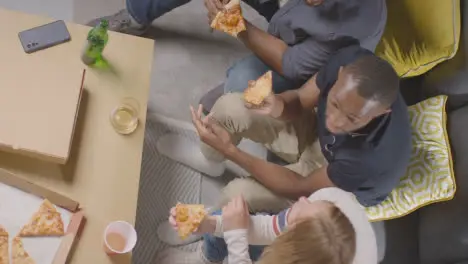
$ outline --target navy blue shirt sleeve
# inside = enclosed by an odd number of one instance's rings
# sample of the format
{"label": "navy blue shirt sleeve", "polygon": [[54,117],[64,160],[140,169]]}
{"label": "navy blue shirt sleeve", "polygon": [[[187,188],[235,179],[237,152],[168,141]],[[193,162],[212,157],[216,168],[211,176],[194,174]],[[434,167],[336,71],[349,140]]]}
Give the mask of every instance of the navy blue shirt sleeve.
{"label": "navy blue shirt sleeve", "polygon": [[321,43],[312,39],[308,39],[301,43],[287,48],[282,58],[282,63],[283,75],[287,78],[298,82],[299,83],[304,83],[320,69],[327,61],[333,52],[326,43]]}
{"label": "navy blue shirt sleeve", "polygon": [[362,155],[362,151],[344,150],[340,152],[340,154],[335,157],[334,161],[329,164],[327,168],[327,173],[329,178],[333,183],[333,184],[342,189],[349,192],[353,192],[362,187],[362,184],[372,177],[376,172],[373,167],[368,163],[373,161],[372,160]]}

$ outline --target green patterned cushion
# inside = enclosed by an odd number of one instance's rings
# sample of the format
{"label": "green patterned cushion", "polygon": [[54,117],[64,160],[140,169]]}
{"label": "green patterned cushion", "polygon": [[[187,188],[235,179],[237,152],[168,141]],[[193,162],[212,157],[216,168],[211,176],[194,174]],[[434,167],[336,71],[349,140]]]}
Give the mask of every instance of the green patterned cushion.
{"label": "green patterned cushion", "polygon": [[410,163],[405,176],[401,180],[400,184],[396,187],[385,201],[378,205],[366,208],[368,216],[371,221],[381,221],[401,217],[410,213],[426,205],[433,203],[452,199],[456,190],[456,186],[454,177],[450,147],[446,127],[446,114],[445,110],[446,96],[438,96],[426,100],[408,108],[412,130],[412,153]]}

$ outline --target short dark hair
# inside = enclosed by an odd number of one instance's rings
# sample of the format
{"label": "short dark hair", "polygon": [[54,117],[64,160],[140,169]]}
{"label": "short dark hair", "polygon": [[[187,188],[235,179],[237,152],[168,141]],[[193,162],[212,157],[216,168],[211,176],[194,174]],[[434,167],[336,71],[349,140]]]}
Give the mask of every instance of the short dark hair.
{"label": "short dark hair", "polygon": [[346,20],[350,18],[355,17],[359,15],[360,0],[324,0],[320,5],[316,6],[321,17],[327,20],[334,21],[341,20]]}
{"label": "short dark hair", "polygon": [[388,108],[397,98],[399,91],[399,77],[391,65],[386,61],[374,55],[367,55],[361,57],[352,63],[344,67],[344,71],[352,76],[352,78],[358,82],[357,90],[359,95],[366,99],[376,101]]}

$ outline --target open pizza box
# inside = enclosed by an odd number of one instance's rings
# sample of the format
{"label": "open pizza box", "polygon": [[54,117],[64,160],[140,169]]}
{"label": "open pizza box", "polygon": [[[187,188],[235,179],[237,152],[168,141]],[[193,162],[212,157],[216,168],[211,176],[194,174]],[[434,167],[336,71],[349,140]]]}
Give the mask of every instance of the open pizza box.
{"label": "open pizza box", "polygon": [[9,235],[9,246],[10,264],[11,264],[12,246],[12,240],[19,232],[23,226],[29,223],[31,218],[38,210],[45,199],[51,202],[60,214],[63,222],[65,235],[60,237],[39,237],[21,238],[26,251],[36,264],[65,264],[69,259],[73,245],[79,234],[84,222],[83,212],[79,210],[79,203],[67,197],[35,184],[18,175],[13,174],[0,168],[0,224],[5,228]]}

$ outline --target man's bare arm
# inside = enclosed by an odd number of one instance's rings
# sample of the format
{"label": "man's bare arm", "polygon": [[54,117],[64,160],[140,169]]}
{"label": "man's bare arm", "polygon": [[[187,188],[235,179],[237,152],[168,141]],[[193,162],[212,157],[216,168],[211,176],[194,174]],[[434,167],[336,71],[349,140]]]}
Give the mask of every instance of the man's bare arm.
{"label": "man's bare arm", "polygon": [[271,114],[274,118],[278,118],[286,120],[292,120],[301,116],[303,110],[311,110],[317,106],[320,93],[319,89],[316,85],[316,75],[315,75],[307,81],[300,89],[294,90],[290,90],[277,95],[275,95],[275,105],[273,110]]}
{"label": "man's bare arm", "polygon": [[245,21],[247,30],[239,33],[238,37],[244,44],[247,47],[258,57],[275,71],[283,75],[282,62],[283,55],[286,50],[288,46],[285,42],[277,38],[258,28],[247,21]]}
{"label": "man's bare arm", "polygon": [[228,159],[234,162],[250,173],[256,180],[275,193],[290,199],[297,199],[303,196],[307,196],[320,189],[328,187],[334,187],[334,185],[328,177],[327,172],[327,165],[313,172],[307,177],[302,176],[289,169],[256,157],[249,154],[234,146],[224,153]]}

